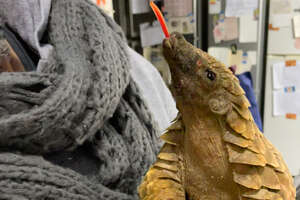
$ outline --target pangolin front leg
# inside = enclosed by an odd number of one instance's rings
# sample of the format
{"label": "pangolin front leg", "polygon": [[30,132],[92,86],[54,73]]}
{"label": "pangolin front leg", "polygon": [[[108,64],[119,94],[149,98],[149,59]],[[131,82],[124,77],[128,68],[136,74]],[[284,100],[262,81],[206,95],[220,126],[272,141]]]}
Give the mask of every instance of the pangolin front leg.
{"label": "pangolin front leg", "polygon": [[149,170],[146,175],[142,183],[139,188],[139,194],[141,200],[185,200],[185,192],[182,183],[181,166],[181,160],[178,154],[178,150],[176,145],[166,143],[161,150],[157,158],[157,160]]}

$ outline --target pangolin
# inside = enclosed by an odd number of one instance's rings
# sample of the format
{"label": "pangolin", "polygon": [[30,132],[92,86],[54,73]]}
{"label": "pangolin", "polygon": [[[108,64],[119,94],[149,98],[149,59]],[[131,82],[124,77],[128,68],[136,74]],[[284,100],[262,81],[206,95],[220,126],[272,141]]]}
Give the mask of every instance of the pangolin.
{"label": "pangolin", "polygon": [[165,39],[163,43],[163,53],[170,67],[172,78],[172,84],[171,89],[180,113],[173,123],[161,137],[165,143],[160,152],[155,163],[151,166],[139,188],[140,199],[145,200],[249,200],[295,200],[295,189],[293,185],[293,180],[285,163],[280,153],[263,135],[258,129],[248,108],[250,105],[238,80],[228,68],[211,56],[187,42],[180,33],[172,33],[170,37]]}

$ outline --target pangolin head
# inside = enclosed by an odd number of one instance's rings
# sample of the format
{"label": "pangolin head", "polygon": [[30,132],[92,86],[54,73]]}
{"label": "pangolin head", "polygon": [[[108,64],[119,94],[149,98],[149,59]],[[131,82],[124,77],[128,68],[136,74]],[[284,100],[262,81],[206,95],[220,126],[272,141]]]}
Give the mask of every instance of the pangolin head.
{"label": "pangolin head", "polygon": [[[176,32],[171,34],[169,38],[166,38],[163,42],[163,53],[170,67],[172,79],[172,85],[171,89],[176,101],[180,99],[184,104],[189,103],[198,104],[204,106],[211,106],[216,111],[221,113],[225,112],[224,108],[233,101],[239,101],[239,98],[244,99],[244,92],[241,88],[238,80],[232,72],[223,64],[202,50],[195,47],[184,39],[185,38],[179,33]],[[244,103],[241,101],[242,106],[248,106],[249,102]]]}

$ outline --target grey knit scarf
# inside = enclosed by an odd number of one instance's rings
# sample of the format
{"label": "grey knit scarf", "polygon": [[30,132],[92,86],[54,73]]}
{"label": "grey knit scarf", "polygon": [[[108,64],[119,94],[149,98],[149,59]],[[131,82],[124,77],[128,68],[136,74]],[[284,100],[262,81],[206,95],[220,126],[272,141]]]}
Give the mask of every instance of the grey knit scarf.
{"label": "grey knit scarf", "polygon": [[126,43],[121,30],[114,22],[90,2],[83,0],[53,0],[47,32],[49,36],[49,43],[54,47],[53,54],[49,59],[47,64],[40,66],[38,72],[16,73],[0,73],[0,199],[75,199],[98,200],[137,199],[137,187],[143,175],[154,160],[159,147],[155,125],[143,101],[135,84],[129,76],[129,66]]}

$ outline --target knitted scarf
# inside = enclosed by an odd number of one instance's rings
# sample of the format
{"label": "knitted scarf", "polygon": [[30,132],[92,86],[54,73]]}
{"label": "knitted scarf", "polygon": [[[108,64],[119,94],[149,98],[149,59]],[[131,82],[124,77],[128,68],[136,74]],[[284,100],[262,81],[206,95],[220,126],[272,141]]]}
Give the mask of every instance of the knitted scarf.
{"label": "knitted scarf", "polygon": [[84,0],[53,0],[47,32],[48,36],[48,41],[54,48],[52,55],[48,59],[48,63],[40,66],[36,72],[0,73],[0,199],[75,199],[98,200],[137,199],[137,188],[143,175],[154,160],[160,146],[157,137],[156,126],[144,102],[141,98],[138,89],[129,74],[129,65],[126,42],[121,30],[115,23],[93,4]]}

